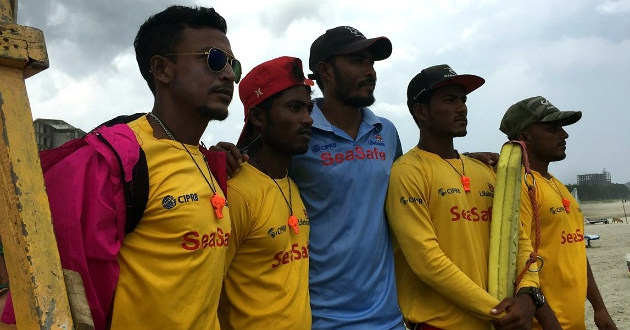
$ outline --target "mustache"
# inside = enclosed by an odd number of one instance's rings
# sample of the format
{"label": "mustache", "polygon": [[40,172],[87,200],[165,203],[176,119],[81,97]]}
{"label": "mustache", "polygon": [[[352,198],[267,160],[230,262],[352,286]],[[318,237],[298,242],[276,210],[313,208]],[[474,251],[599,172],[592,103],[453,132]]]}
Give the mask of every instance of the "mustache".
{"label": "mustache", "polygon": [[231,97],[233,96],[234,88],[232,85],[221,85],[223,86],[218,86],[211,89],[211,92],[216,93],[221,93],[229,95]]}
{"label": "mustache", "polygon": [[310,125],[302,127],[298,130],[298,134],[308,134],[310,136],[312,133],[312,126]]}
{"label": "mustache", "polygon": [[358,86],[361,87],[366,86],[370,86],[374,87],[376,83],[376,79],[374,78],[369,78],[364,80],[360,82],[359,82]]}

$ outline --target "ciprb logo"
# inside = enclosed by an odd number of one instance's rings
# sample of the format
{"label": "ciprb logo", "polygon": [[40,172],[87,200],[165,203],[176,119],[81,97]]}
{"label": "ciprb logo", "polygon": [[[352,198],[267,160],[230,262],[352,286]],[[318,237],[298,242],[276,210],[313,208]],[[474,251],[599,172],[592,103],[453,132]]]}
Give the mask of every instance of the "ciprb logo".
{"label": "ciprb logo", "polygon": [[453,194],[457,193],[457,194],[461,193],[461,190],[458,188],[449,188],[445,189],[443,188],[439,188],[437,191],[438,194],[442,196]]}
{"label": "ciprb logo", "polygon": [[[169,195],[165,196],[162,200],[162,205],[166,210],[174,208],[177,204],[194,203],[199,201],[198,194],[196,193],[191,193],[189,194],[185,194],[181,195],[176,198],[171,195]],[[226,205],[227,207],[227,202]]]}
{"label": "ciprb logo", "polygon": [[162,200],[162,204],[163,208],[167,209],[171,209],[175,207],[177,203],[174,197],[170,195],[166,195]]}
{"label": "ciprb logo", "polygon": [[311,147],[311,149],[314,153],[318,153],[318,152],[327,150],[331,149],[336,148],[336,143],[329,143],[331,144],[322,145],[318,145],[316,144]]}
{"label": "ciprb logo", "polygon": [[424,203],[422,199],[420,198],[414,197],[412,196],[408,197],[404,197],[404,196],[400,198],[400,203],[404,205],[416,203],[414,204],[422,204]]}
{"label": "ciprb logo", "polygon": [[277,228],[273,227],[270,228],[267,233],[271,238],[273,238],[285,232],[287,228],[286,225],[284,225],[282,226]]}

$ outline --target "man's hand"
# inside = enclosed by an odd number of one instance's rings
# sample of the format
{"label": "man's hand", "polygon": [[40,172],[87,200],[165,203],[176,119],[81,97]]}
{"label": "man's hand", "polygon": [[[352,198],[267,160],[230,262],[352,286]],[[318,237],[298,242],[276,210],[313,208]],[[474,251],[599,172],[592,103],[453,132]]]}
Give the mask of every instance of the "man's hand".
{"label": "man's hand", "polygon": [[505,298],[496,306],[491,310],[491,314],[496,315],[506,312],[506,315],[492,322],[496,330],[509,329],[530,329],[532,326],[534,314],[536,309],[532,299],[527,293],[514,298]]}
{"label": "man's hand", "polygon": [[226,153],[226,170],[228,179],[232,177],[237,174],[239,170],[242,163],[248,161],[249,155],[241,154],[237,147],[233,144],[228,142],[220,142],[216,145],[208,148],[213,151],[218,151]]}
{"label": "man's hand", "polygon": [[465,155],[471,158],[473,158],[482,162],[487,165],[496,169],[496,166],[498,162],[499,157],[499,153],[489,152],[474,152],[472,153],[465,153]]}
{"label": "man's hand", "polygon": [[599,330],[617,330],[617,328],[614,322],[606,309],[602,309],[594,311],[594,321]]}

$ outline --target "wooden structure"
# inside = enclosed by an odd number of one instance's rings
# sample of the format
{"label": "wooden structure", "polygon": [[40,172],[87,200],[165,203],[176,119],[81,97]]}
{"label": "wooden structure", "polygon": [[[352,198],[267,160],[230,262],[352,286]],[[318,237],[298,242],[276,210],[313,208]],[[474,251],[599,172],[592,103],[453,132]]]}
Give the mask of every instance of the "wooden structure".
{"label": "wooden structure", "polygon": [[31,114],[24,79],[49,67],[44,37],[41,30],[16,24],[17,12],[17,0],[0,0],[0,230],[10,282],[18,329],[74,329],[70,308],[51,220],[51,216],[36,146]]}

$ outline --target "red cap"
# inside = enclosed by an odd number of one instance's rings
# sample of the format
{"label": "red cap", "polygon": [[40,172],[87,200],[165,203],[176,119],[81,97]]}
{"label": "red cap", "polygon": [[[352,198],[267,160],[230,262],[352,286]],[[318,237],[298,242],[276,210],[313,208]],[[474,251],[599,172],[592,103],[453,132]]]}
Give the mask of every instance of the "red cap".
{"label": "red cap", "polygon": [[237,144],[238,145],[249,137],[251,133],[248,128],[248,116],[250,108],[259,104],[274,95],[288,88],[301,85],[312,86],[314,85],[313,81],[305,78],[303,71],[302,63],[299,58],[284,56],[263,63],[255,67],[243,78],[239,84],[239,92],[240,98],[244,106],[244,116],[245,124]]}

